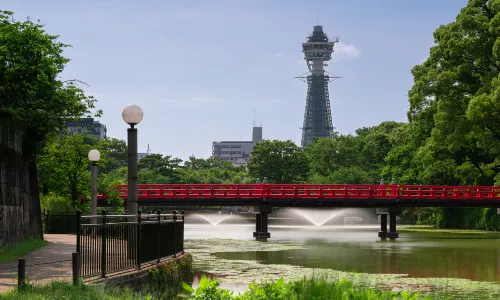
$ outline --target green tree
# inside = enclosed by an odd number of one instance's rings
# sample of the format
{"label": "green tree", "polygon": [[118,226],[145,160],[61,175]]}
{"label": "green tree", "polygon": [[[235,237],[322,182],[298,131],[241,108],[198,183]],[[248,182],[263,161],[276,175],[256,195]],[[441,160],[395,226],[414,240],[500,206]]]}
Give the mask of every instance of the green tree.
{"label": "green tree", "polygon": [[[90,115],[96,101],[93,97],[85,95],[82,89],[77,87],[78,81],[74,80],[61,81],[60,75],[69,59],[62,56],[64,48],[69,46],[58,41],[58,36],[51,35],[45,32],[42,24],[35,23],[28,19],[22,22],[14,19],[12,12],[0,11],[0,39],[2,43],[0,50],[0,109],[0,118],[8,118],[13,120],[17,129],[23,131],[23,152],[27,158],[39,151],[49,136],[60,131],[68,119],[78,118],[84,115]],[[97,111],[97,116],[102,112]]]}
{"label": "green tree", "polygon": [[235,166],[229,161],[224,160],[220,158],[211,157],[206,159],[202,159],[193,157],[190,157],[190,160],[185,162],[184,166],[181,170],[182,183],[196,183],[219,184],[242,183],[243,179],[247,177],[247,173],[244,166]]}
{"label": "green tree", "polygon": [[[493,185],[500,171],[500,137],[498,129],[500,112],[500,0],[471,0],[460,12],[454,22],[439,27],[434,33],[435,45],[431,48],[429,57],[424,63],[413,68],[414,84],[409,93],[410,108],[408,114],[410,124],[399,130],[392,137],[393,147],[386,158],[387,164],[383,171],[385,175],[401,178],[401,182],[418,184],[475,185]],[[418,215],[419,221],[431,222],[439,226],[476,228],[480,229],[494,228],[490,220],[495,220],[497,229],[500,224],[491,209],[421,209],[413,211]]]}
{"label": "green tree", "polygon": [[[43,148],[49,138],[61,132],[68,120],[90,115],[95,108],[96,99],[85,95],[82,89],[78,87],[79,80],[61,80],[61,73],[69,60],[62,55],[64,50],[68,45],[61,43],[57,36],[48,34],[44,29],[42,24],[35,23],[30,20],[20,21],[14,19],[12,12],[0,11],[0,121],[6,120],[13,125],[17,132],[21,133],[21,142],[23,159],[28,165],[28,177],[32,188],[28,191],[31,201],[30,206],[34,208],[34,220],[30,229],[31,234],[42,235],[42,229],[38,185],[37,156]],[[95,111],[94,115],[100,115],[101,111]],[[20,174],[24,171],[19,169]]]}
{"label": "green tree", "polygon": [[424,183],[493,185],[494,177],[500,170],[498,158],[500,154],[500,138],[497,134],[496,117],[500,112],[498,93],[499,84],[500,26],[500,1],[470,0],[457,16],[456,21],[439,27],[434,33],[435,45],[430,50],[430,57],[422,64],[413,68],[414,84],[409,93],[410,107],[408,114],[410,122],[416,124],[409,127],[412,138],[419,139],[401,146],[391,154],[390,164],[387,170],[395,171],[402,162],[393,158],[400,157],[405,152],[412,155],[414,161],[409,167],[418,168],[415,172],[418,176],[407,176],[418,178]]}
{"label": "green tree", "polygon": [[[179,182],[180,178],[179,170],[181,166],[182,160],[178,158],[172,158],[170,155],[164,156],[161,154],[151,154],[146,156],[139,160],[138,167],[142,175],[148,175],[148,181],[154,180],[155,175],[157,177],[161,176],[162,178],[158,178],[159,182],[155,183],[175,183]],[[147,183],[153,183],[152,181]]]}
{"label": "green tree", "polygon": [[356,130],[356,135],[342,135],[337,133],[330,139],[324,138],[320,138],[306,147],[305,151],[309,159],[310,172],[309,183],[355,183],[359,184],[374,183],[380,180],[382,169],[385,165],[385,158],[392,148],[391,137],[395,131],[404,125],[401,123],[389,121],[381,123],[380,125]]}
{"label": "green tree", "polygon": [[122,167],[127,165],[128,158],[127,155],[127,146],[125,141],[115,138],[107,138],[99,142],[99,147],[106,155],[107,159],[105,164],[100,168],[99,172],[109,173]]}
{"label": "green tree", "polygon": [[252,156],[248,165],[249,174],[253,179],[267,177],[270,183],[300,183],[305,181],[307,177],[308,167],[308,161],[305,154],[293,141],[265,140],[256,144],[252,152]]}
{"label": "green tree", "polygon": [[[46,187],[46,191],[52,192],[71,200],[72,207],[77,207],[83,197],[88,198],[90,189],[90,163],[88,159],[88,151],[98,148],[99,140],[91,135],[83,134],[72,134],[58,137],[53,139],[44,149],[43,154],[39,159],[40,183]],[[101,160],[97,163],[105,164],[106,158],[105,153],[101,153]]]}

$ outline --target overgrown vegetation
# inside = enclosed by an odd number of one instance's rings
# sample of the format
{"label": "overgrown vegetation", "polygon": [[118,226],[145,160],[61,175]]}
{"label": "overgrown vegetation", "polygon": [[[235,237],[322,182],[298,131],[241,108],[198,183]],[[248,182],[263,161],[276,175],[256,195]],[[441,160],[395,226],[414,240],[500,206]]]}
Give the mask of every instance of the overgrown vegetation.
{"label": "overgrown vegetation", "polygon": [[127,288],[110,288],[103,292],[100,292],[99,289],[88,285],[83,285],[75,286],[70,283],[64,282],[51,282],[50,284],[44,285],[38,285],[28,286],[25,290],[21,291],[14,290],[4,293],[0,293],[0,300],[52,300],[61,299],[84,300],[99,300],[103,299],[108,300],[124,300],[147,299],[151,299],[151,297],[138,294]]}
{"label": "overgrown vegetation", "polygon": [[[237,299],[242,300],[267,299],[272,300],[284,299],[288,300],[303,299],[369,299],[373,300],[382,299],[395,299],[402,300],[425,299],[416,297],[417,295],[404,292],[384,292],[373,289],[355,289],[349,281],[329,282],[313,279],[306,279],[299,281],[287,283],[282,279],[274,283],[270,282],[263,285],[249,284],[249,291],[237,296],[229,290],[220,288],[216,280],[210,281],[205,276],[200,280],[200,285],[195,291],[189,284],[184,284],[185,291],[177,296],[165,295],[157,299],[174,299],[178,298],[212,300],[222,300]],[[68,283],[58,282],[53,282],[44,286],[32,286],[21,292],[13,291],[6,293],[0,294],[0,299],[8,300],[13,299],[33,300],[64,299],[86,300],[103,299],[113,300],[118,299],[130,300],[135,299],[155,299],[150,294],[134,292],[130,289],[107,288],[103,293],[94,287],[85,285],[75,286]]]}
{"label": "overgrown vegetation", "polygon": [[283,278],[275,282],[270,282],[260,285],[253,283],[248,286],[248,291],[238,294],[226,289],[220,288],[217,280],[210,280],[203,276],[197,289],[193,289],[189,284],[183,284],[184,291],[174,295],[151,296],[148,292],[135,292],[128,288],[108,287],[102,291],[98,288],[86,285],[73,286],[71,283],[55,282],[42,286],[30,286],[26,290],[19,292],[15,290],[0,295],[0,299],[5,300],[21,299],[27,300],[71,299],[92,300],[103,299],[110,300],[121,299],[125,300],[146,299],[184,299],[217,300],[255,300],[259,299],[276,300],[326,299],[353,300],[371,300],[392,299],[403,300],[432,299],[454,299],[443,293],[438,294],[434,297],[428,297],[420,296],[416,293],[383,291],[377,289],[361,288],[354,287],[352,283],[346,280],[334,282],[316,278],[305,278],[301,280],[285,283]]}
{"label": "overgrown vegetation", "polygon": [[284,300],[335,299],[343,300],[366,299],[374,300],[383,299],[414,300],[412,299],[433,299],[431,298],[418,297],[417,293],[399,292],[385,292],[375,289],[354,288],[351,282],[345,280],[337,282],[331,282],[318,278],[304,278],[303,280],[286,283],[283,278],[275,282],[268,282],[262,285],[250,284],[247,292],[238,295],[226,289],[220,288],[217,280],[209,280],[204,275],[200,281],[199,287],[195,290],[187,284],[183,285],[186,291],[185,295],[188,299],[221,300],[257,300],[255,299]]}
{"label": "overgrown vegetation", "polygon": [[167,299],[172,299],[183,290],[182,282],[186,282],[191,283],[193,279],[193,270],[192,266],[193,260],[191,255],[187,255],[178,259],[174,262],[162,265],[150,271],[149,289],[153,295],[157,295],[158,298]]}
{"label": "overgrown vegetation", "polygon": [[0,249],[0,263],[4,263],[14,261],[16,258],[21,257],[26,254],[33,250],[40,248],[47,245],[46,241],[36,237],[32,237],[25,240],[17,244],[4,247]]}

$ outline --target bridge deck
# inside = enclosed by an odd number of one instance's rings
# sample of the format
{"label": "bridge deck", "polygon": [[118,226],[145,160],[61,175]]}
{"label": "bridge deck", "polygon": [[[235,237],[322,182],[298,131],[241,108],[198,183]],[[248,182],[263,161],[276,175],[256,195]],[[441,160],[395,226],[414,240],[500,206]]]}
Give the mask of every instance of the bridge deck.
{"label": "bridge deck", "polygon": [[[392,206],[420,207],[425,206],[444,207],[448,206],[459,207],[500,207],[500,187],[482,186],[446,186],[424,185],[359,185],[337,184],[315,185],[307,184],[177,184],[143,184],[138,186],[138,197],[141,205],[150,206],[160,205],[165,206],[195,206],[214,205],[231,206],[258,205],[265,202],[277,206],[288,207],[292,206],[311,207],[323,206],[334,207],[369,207]],[[115,193],[122,199],[128,199],[128,192],[127,185],[119,185],[110,192]],[[106,204],[107,195],[97,195],[101,206]]]}

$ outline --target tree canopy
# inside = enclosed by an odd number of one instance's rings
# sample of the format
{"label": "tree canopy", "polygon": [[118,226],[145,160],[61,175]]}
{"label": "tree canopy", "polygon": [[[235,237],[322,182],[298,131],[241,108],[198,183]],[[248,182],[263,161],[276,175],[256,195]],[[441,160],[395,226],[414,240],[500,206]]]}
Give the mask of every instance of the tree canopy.
{"label": "tree canopy", "polygon": [[267,177],[270,183],[299,183],[305,181],[308,169],[307,162],[307,158],[305,154],[293,141],[265,140],[256,144],[253,149],[251,158],[248,166],[249,174],[252,178],[262,178]]}
{"label": "tree canopy", "polygon": [[[63,56],[63,49],[69,46],[60,42],[58,36],[48,34],[43,28],[43,25],[30,20],[18,21],[13,18],[13,12],[0,11],[0,37],[1,42],[0,53],[0,118],[13,120],[17,130],[23,132],[23,152],[27,155],[35,154],[50,135],[60,131],[67,120],[78,118],[84,115],[90,115],[95,107],[96,100],[91,96],[85,95],[82,89],[76,85],[80,82],[76,80],[61,80],[60,75],[69,60]],[[94,111],[98,116],[101,111]]]}
{"label": "tree canopy", "polygon": [[430,55],[424,63],[413,68],[414,84],[409,93],[410,109],[408,113],[410,124],[399,133],[395,146],[388,155],[385,173],[402,178],[404,182],[415,183],[455,184],[476,185],[493,185],[500,170],[500,131],[498,115],[500,117],[500,80],[499,76],[500,60],[500,1],[472,0],[461,11],[454,22],[439,27],[434,33],[435,44],[430,50]]}

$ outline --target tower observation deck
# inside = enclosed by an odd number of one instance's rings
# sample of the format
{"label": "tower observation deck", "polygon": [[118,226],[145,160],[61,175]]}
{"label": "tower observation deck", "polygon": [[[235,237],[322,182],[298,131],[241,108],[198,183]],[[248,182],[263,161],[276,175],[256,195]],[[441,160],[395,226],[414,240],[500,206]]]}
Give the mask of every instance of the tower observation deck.
{"label": "tower observation deck", "polygon": [[329,74],[325,69],[332,56],[334,45],[339,39],[330,40],[324,31],[322,26],[318,25],[313,27],[313,32],[302,45],[302,50],[309,71],[298,77],[308,85],[302,133],[302,137],[301,146],[304,147],[311,142],[317,137],[323,137],[330,138],[333,132],[333,128],[331,111],[329,95],[328,84],[339,77]]}

